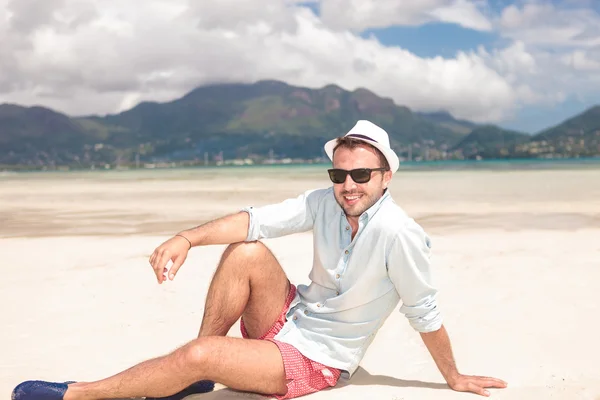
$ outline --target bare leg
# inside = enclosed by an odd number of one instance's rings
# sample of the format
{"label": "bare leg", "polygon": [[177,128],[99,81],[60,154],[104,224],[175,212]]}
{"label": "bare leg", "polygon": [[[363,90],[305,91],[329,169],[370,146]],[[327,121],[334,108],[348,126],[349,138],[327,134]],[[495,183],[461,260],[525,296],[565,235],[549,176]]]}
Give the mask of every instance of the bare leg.
{"label": "bare leg", "polygon": [[63,400],[89,399],[93,400],[138,397],[162,397],[174,394],[200,380],[212,380],[237,390],[266,394],[284,394],[287,390],[283,361],[277,347],[272,342],[224,337],[242,314],[250,338],[257,338],[269,329],[281,311],[289,290],[289,282],[283,270],[271,252],[260,242],[229,245],[225,252],[209,288],[204,315],[198,338],[168,355],[146,361],[113,376],[96,382],[71,384]]}
{"label": "bare leg", "polygon": [[222,257],[219,265],[208,291],[203,319],[198,337],[213,336],[225,336],[236,321],[243,316],[245,326],[250,338],[258,338],[268,330],[280,315],[290,288],[289,282],[278,261],[265,245],[260,242],[240,243],[228,246]]}
{"label": "bare leg", "polygon": [[213,336],[196,339],[166,356],[148,360],[118,374],[96,382],[71,384],[63,400],[90,400],[169,396],[182,390],[194,382],[206,379],[216,381],[236,390],[253,392],[267,395],[274,394],[283,394],[287,392],[285,374],[281,355],[276,345],[268,341]]}

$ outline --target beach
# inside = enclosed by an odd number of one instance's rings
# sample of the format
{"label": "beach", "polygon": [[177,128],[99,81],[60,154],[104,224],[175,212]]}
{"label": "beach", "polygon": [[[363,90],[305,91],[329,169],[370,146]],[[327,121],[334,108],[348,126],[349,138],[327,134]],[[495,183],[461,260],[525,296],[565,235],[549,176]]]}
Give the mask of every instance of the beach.
{"label": "beach", "polygon": [[[206,293],[224,246],[193,248],[175,280],[159,286],[147,261],[154,248],[175,233],[250,205],[259,206],[297,196],[306,190],[330,186],[323,166],[304,167],[175,169],[168,170],[23,173],[0,175],[0,247],[4,276],[0,283],[0,300],[4,306],[0,346],[0,392],[7,396],[21,380],[90,381],[112,375],[140,361],[167,353],[197,336]],[[399,171],[389,189],[396,202],[423,226],[432,238],[435,282],[440,291],[439,300],[459,368],[465,374],[493,376],[508,381],[507,389],[490,389],[493,399],[600,399],[598,328],[600,276],[600,166],[580,168],[425,170]],[[396,309],[389,318],[368,351],[356,375],[334,388],[305,398],[310,399],[362,399],[368,396],[379,399],[475,399],[475,394],[450,391],[418,335]],[[294,284],[307,284],[312,258],[311,232],[266,241]],[[264,396],[236,392],[218,385],[213,393],[192,396],[188,399],[225,399],[260,398]],[[240,337],[238,322],[232,328],[229,335]]]}

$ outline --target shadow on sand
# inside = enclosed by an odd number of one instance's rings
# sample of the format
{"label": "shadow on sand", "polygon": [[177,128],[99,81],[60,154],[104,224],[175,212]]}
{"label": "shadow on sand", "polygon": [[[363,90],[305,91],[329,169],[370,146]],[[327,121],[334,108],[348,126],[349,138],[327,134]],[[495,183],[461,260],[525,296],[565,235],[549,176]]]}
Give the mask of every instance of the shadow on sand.
{"label": "shadow on sand", "polygon": [[[333,388],[324,390],[324,392],[335,391],[346,387],[359,386],[388,386],[404,388],[412,387],[434,389],[444,389],[449,390],[449,387],[444,383],[427,382],[415,380],[406,380],[384,375],[373,375],[360,366],[356,372],[350,380],[340,379],[337,386]],[[199,394],[186,397],[185,400],[219,400],[254,399],[265,399],[270,397],[246,392],[240,392],[227,388],[223,388],[204,394]]]}
{"label": "shadow on sand", "polygon": [[384,375],[372,375],[362,367],[359,367],[351,379],[347,381],[341,379],[336,387],[356,386],[373,385],[400,387],[404,388],[413,387],[435,389],[449,389],[448,385],[444,383],[427,382],[415,380],[406,380]]}

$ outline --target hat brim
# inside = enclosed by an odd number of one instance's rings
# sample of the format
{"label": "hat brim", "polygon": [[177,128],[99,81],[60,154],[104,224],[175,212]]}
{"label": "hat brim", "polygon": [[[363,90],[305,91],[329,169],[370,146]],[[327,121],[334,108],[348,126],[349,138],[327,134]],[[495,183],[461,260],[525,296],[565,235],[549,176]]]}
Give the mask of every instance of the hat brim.
{"label": "hat brim", "polygon": [[[387,160],[390,167],[391,172],[394,173],[398,170],[400,162],[398,157],[394,151],[381,145],[381,144],[373,141],[361,138],[355,138],[371,145],[381,151]],[[333,139],[324,144],[324,149],[329,158],[333,163],[333,151],[337,143],[337,139]]]}

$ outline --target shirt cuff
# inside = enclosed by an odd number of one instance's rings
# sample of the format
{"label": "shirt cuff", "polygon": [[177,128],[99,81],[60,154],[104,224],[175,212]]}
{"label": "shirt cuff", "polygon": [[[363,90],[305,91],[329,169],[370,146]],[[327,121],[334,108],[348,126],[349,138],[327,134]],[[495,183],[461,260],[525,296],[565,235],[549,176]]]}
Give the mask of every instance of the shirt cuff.
{"label": "shirt cuff", "polygon": [[254,212],[254,207],[249,206],[239,210],[242,212],[247,212],[249,216],[249,220],[248,231],[247,236],[245,240],[247,242],[257,241],[260,237],[260,230],[258,224],[256,220],[256,216]]}
{"label": "shirt cuff", "polygon": [[414,306],[410,306],[402,305],[399,312],[403,313],[408,320],[413,329],[419,332],[424,333],[435,331],[441,328],[443,321],[442,315],[435,299],[429,299],[420,305]]}

